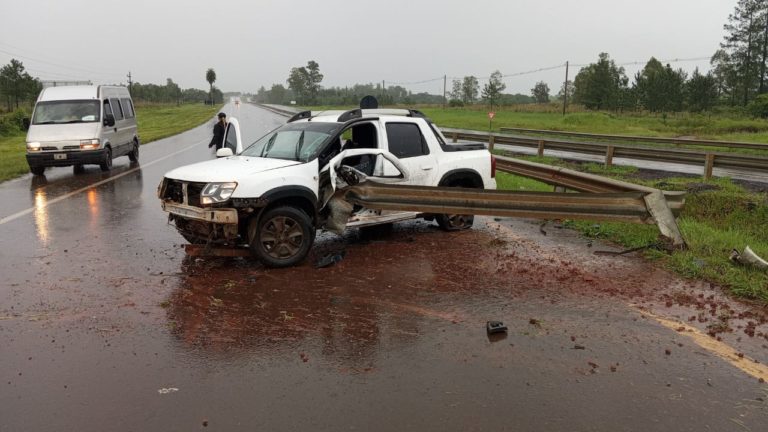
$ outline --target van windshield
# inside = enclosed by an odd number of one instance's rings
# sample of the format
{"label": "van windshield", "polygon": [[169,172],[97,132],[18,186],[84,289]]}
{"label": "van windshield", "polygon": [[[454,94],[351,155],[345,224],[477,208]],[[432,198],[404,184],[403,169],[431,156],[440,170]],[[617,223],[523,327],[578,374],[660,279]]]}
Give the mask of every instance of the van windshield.
{"label": "van windshield", "polygon": [[67,100],[65,101],[52,101],[40,102],[36,105],[32,122],[34,125],[51,124],[84,123],[96,122],[100,122],[100,105],[99,101],[93,100]]}
{"label": "van windshield", "polygon": [[322,123],[302,122],[300,123],[289,123],[269,133],[252,144],[240,154],[247,156],[293,160],[305,162],[314,159],[331,135],[335,133],[339,125],[335,123]]}

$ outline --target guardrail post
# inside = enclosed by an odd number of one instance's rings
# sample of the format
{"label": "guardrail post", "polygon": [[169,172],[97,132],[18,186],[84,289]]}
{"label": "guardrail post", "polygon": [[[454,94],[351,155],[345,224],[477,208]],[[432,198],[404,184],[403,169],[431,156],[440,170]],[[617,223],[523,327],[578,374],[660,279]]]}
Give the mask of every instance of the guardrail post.
{"label": "guardrail post", "polygon": [[705,179],[709,179],[712,177],[713,173],[714,162],[715,156],[713,153],[706,153],[704,173],[704,177]]}
{"label": "guardrail post", "polygon": [[539,140],[538,143],[538,153],[537,153],[539,157],[543,157],[544,155],[544,140]]}
{"label": "guardrail post", "polygon": [[453,143],[457,143],[458,141],[458,133],[456,132],[455,131],[452,135],[452,137]]}
{"label": "guardrail post", "polygon": [[493,135],[489,135],[489,146],[488,148],[489,152],[492,152],[494,148],[495,141],[495,137]]}
{"label": "guardrail post", "polygon": [[605,167],[608,168],[612,167],[615,148],[615,147],[611,145],[608,145],[606,149],[605,163]]}

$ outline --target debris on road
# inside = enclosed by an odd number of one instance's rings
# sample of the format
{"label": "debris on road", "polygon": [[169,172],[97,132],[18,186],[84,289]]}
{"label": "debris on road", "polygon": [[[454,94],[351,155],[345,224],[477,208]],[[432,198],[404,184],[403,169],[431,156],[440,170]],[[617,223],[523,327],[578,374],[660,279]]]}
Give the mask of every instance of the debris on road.
{"label": "debris on road", "polygon": [[767,261],[759,256],[748,246],[746,246],[743,253],[740,253],[737,249],[733,249],[729,258],[731,261],[741,265],[753,266],[753,267],[764,270],[768,270],[768,261]]}
{"label": "debris on road", "polygon": [[346,256],[346,251],[342,251],[338,253],[334,253],[326,255],[319,260],[318,260],[316,264],[316,268],[323,268],[328,267],[334,265],[342,260]]}
{"label": "debris on road", "polygon": [[489,335],[503,333],[507,333],[508,327],[504,325],[502,321],[487,321],[486,326],[487,334]]}

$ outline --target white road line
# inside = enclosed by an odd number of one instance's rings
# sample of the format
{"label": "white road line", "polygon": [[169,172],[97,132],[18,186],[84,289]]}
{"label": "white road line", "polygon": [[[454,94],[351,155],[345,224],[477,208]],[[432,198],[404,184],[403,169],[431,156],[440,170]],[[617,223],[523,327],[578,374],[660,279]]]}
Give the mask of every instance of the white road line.
{"label": "white road line", "polygon": [[32,207],[18,212],[0,219],[0,225],[7,223],[32,213],[39,208],[44,208],[67,199],[88,190],[116,180],[122,177],[153,165],[164,160],[198,146],[208,140],[201,140],[192,145],[154,160],[150,162],[131,169],[114,176],[65,194],[47,201],[39,206]]}

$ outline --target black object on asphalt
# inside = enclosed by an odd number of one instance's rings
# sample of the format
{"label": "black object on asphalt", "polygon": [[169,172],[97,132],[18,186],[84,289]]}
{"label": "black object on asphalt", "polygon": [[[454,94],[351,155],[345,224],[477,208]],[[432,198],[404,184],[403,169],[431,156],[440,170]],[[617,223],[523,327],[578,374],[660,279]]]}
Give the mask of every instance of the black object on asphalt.
{"label": "black object on asphalt", "polygon": [[488,321],[486,325],[487,334],[492,335],[490,334],[506,333],[509,329],[500,321]]}
{"label": "black object on asphalt", "polygon": [[316,268],[323,268],[328,267],[337,263],[341,261],[344,257],[346,253],[345,251],[341,251],[341,252],[333,254],[329,254],[318,260],[316,264]]}

